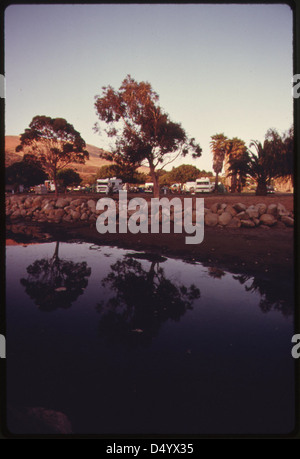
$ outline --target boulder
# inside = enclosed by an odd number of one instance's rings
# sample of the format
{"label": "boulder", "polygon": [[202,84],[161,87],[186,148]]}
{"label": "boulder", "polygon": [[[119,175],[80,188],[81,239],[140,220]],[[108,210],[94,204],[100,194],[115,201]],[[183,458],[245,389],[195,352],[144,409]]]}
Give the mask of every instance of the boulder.
{"label": "boulder", "polygon": [[285,206],[279,203],[277,206],[277,212],[278,216],[282,217],[283,216],[289,216],[289,213],[285,207]]}
{"label": "boulder", "polygon": [[32,205],[33,199],[29,197],[30,198],[26,198],[24,202],[24,206],[27,208],[31,207]]}
{"label": "boulder", "polygon": [[260,218],[260,222],[264,225],[269,226],[273,226],[276,222],[277,221],[273,214],[266,213],[268,214],[263,214]]}
{"label": "boulder", "polygon": [[87,212],[86,214],[85,212],[81,215],[80,220],[84,221],[88,220],[88,217]]}
{"label": "boulder", "polygon": [[62,220],[66,222],[70,222],[72,219],[71,215],[69,214],[67,214],[63,216],[62,219]]}
{"label": "boulder", "polygon": [[241,226],[249,228],[251,228],[255,227],[255,223],[251,220],[241,220]]}
{"label": "boulder", "polygon": [[226,211],[219,215],[218,219],[218,223],[223,226],[227,226],[232,219],[232,215],[228,212]]}
{"label": "boulder", "polygon": [[246,220],[250,219],[249,215],[244,211],[240,212],[235,216],[241,220],[244,219],[242,220]]}
{"label": "boulder", "polygon": [[226,209],[227,210],[225,211],[230,213],[232,217],[235,217],[237,213],[237,212],[231,205],[227,205]]}
{"label": "boulder", "polygon": [[267,214],[269,214],[275,217],[277,217],[277,205],[275,204],[270,204],[267,209]]}
{"label": "boulder", "polygon": [[58,198],[55,205],[58,208],[64,208],[69,205],[69,200],[65,198]]}
{"label": "boulder", "polygon": [[291,227],[295,226],[294,225],[294,219],[288,216],[282,216],[281,218],[281,222],[283,222],[286,226]]}
{"label": "boulder", "polygon": [[10,218],[13,219],[19,218],[21,215],[20,210],[16,210],[11,214]]}
{"label": "boulder", "polygon": [[96,202],[93,200],[91,199],[87,201],[87,204],[88,208],[95,212],[96,208]]}
{"label": "boulder", "polygon": [[243,212],[241,211],[246,211],[247,208],[246,205],[245,205],[241,203],[236,203],[238,204],[234,204],[233,207],[236,211],[238,213]]}
{"label": "boulder", "polygon": [[250,218],[257,218],[259,217],[259,213],[258,209],[256,209],[254,205],[250,206],[246,209],[246,212]]}
{"label": "boulder", "polygon": [[71,215],[73,220],[75,221],[79,220],[81,216],[80,212],[72,210],[71,209],[70,215]]}
{"label": "boulder", "polygon": [[262,214],[266,213],[267,209],[267,205],[263,203],[259,203],[254,206],[257,210],[259,215],[259,218]]}
{"label": "boulder", "polygon": [[78,207],[76,206],[81,206],[81,204],[85,201],[82,199],[74,199],[76,200],[72,200],[70,204],[73,206]]}
{"label": "boulder", "polygon": [[204,218],[205,224],[207,226],[212,227],[217,225],[218,223],[219,216],[215,213],[210,212],[212,213],[207,213]]}
{"label": "boulder", "polygon": [[234,216],[228,224],[227,227],[232,228],[239,228],[241,225],[241,220],[235,217]]}
{"label": "boulder", "polygon": [[54,210],[54,214],[55,218],[59,218],[63,216],[65,214],[65,210],[63,208],[59,208]]}
{"label": "boulder", "polygon": [[220,208],[220,203],[214,203],[210,208],[211,212],[216,213],[217,213],[217,212]]}

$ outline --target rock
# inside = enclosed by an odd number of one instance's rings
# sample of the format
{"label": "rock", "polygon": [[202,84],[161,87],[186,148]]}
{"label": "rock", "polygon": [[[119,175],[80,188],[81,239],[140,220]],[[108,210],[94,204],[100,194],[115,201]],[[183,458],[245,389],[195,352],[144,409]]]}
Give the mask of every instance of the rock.
{"label": "rock", "polygon": [[53,203],[52,205],[49,201],[48,203],[45,203],[47,204],[43,206],[41,210],[44,212],[47,212],[53,209],[54,209]]}
{"label": "rock", "polygon": [[241,226],[241,222],[240,219],[239,219],[235,217],[234,216],[228,224],[227,227],[234,228],[239,228]]}
{"label": "rock", "polygon": [[249,215],[244,211],[243,211],[239,213],[235,216],[241,220],[244,219],[242,220],[246,220],[250,219]]}
{"label": "rock", "polygon": [[205,224],[207,226],[212,227],[217,225],[218,224],[218,220],[219,216],[215,213],[214,213],[210,212],[212,213],[207,213],[204,218]]}
{"label": "rock", "polygon": [[72,217],[72,219],[76,221],[80,219],[81,215],[80,212],[76,211],[72,211],[72,209],[70,213]]}
{"label": "rock", "polygon": [[54,214],[55,218],[57,218],[61,217],[65,214],[65,210],[63,208],[59,208],[54,210]]}
{"label": "rock", "polygon": [[267,209],[267,205],[263,203],[259,203],[254,206],[257,210],[259,215],[259,218],[262,214],[266,213]]}
{"label": "rock", "polygon": [[218,213],[217,212],[220,208],[220,203],[215,203],[210,207],[210,211],[214,213]]}
{"label": "rock", "polygon": [[41,207],[43,200],[43,198],[39,196],[37,197],[35,197],[32,202],[32,207]]}
{"label": "rock", "polygon": [[267,213],[268,214],[263,214],[260,218],[260,222],[264,225],[269,226],[273,226],[276,222],[277,221],[275,217],[271,214]]}
{"label": "rock", "polygon": [[74,199],[76,200],[72,200],[70,204],[73,206],[77,207],[78,206],[82,206],[80,205],[84,202],[83,199]]}
{"label": "rock", "polygon": [[71,215],[69,214],[67,214],[63,216],[62,219],[62,220],[66,222],[70,222],[72,219]]}
{"label": "rock", "polygon": [[283,216],[289,216],[289,213],[285,207],[285,206],[279,203],[277,206],[277,210],[278,216],[282,217]]}
{"label": "rock", "polygon": [[32,206],[33,199],[29,197],[25,199],[24,204],[25,207],[28,208]]}
{"label": "rock", "polygon": [[10,218],[13,219],[19,218],[21,215],[20,210],[16,210],[11,214]]}
{"label": "rock", "polygon": [[227,205],[226,209],[227,210],[225,211],[230,213],[232,217],[235,217],[237,213],[235,209],[230,205]]}
{"label": "rock", "polygon": [[283,222],[286,226],[291,227],[295,226],[294,225],[294,219],[288,216],[282,216],[281,218],[281,222]]}
{"label": "rock", "polygon": [[277,221],[276,226],[276,228],[285,229],[286,227],[286,225],[281,221]]}
{"label": "rock", "polygon": [[204,208],[204,214],[209,213],[210,213],[210,209],[206,208]]}
{"label": "rock", "polygon": [[84,221],[88,220],[88,217],[87,212],[86,214],[85,212],[81,215],[80,220]]}
{"label": "rock", "polygon": [[26,216],[27,212],[25,209],[22,209],[20,212],[21,216],[24,217]]}
{"label": "rock", "polygon": [[227,208],[227,204],[226,203],[222,203],[220,207],[220,209],[224,210],[223,211]]}
{"label": "rock", "polygon": [[233,207],[236,211],[238,213],[243,212],[241,211],[246,211],[246,207],[247,209],[246,205],[245,205],[241,203],[236,203],[238,204],[234,204]]}
{"label": "rock", "polygon": [[228,224],[232,219],[232,215],[228,212],[226,211],[219,215],[218,222],[220,225],[224,226],[228,225]]}
{"label": "rock", "polygon": [[69,202],[69,200],[64,198],[58,198],[55,204],[56,207],[59,208],[63,208],[67,206],[68,206]]}
{"label": "rock", "polygon": [[246,212],[250,218],[258,218],[259,216],[258,208],[257,210],[254,205],[251,206],[249,206],[246,210]]}
{"label": "rock", "polygon": [[260,225],[260,220],[257,218],[253,218],[253,221],[257,227],[258,226]]}
{"label": "rock", "polygon": [[251,228],[255,227],[255,223],[253,221],[249,220],[241,220],[241,226]]}
{"label": "rock", "polygon": [[267,214],[269,214],[275,217],[277,216],[277,205],[275,204],[270,204],[267,209]]}
{"label": "rock", "polygon": [[87,204],[88,208],[95,212],[96,208],[96,203],[95,201],[90,199],[90,200],[87,201]]}

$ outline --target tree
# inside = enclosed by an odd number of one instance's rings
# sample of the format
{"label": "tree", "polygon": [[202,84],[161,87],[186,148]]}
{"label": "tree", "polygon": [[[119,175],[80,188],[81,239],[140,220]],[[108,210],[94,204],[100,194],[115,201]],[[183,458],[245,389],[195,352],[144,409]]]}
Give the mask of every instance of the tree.
{"label": "tree", "polygon": [[276,176],[279,177],[291,177],[294,183],[293,156],[294,158],[294,130],[292,126],[288,131],[284,132],[282,136],[278,133],[276,129],[269,129],[266,134],[265,139],[265,146],[269,151],[270,156],[276,157],[276,167],[277,171]]}
{"label": "tree", "polygon": [[227,137],[222,133],[211,136],[212,141],[210,142],[211,148],[213,155],[213,169],[216,174],[215,183],[215,193],[218,189],[218,179],[223,167],[223,164],[225,157],[229,150],[231,145]]}
{"label": "tree", "polygon": [[42,167],[41,163],[35,159],[34,155],[25,154],[22,161],[17,162],[6,168],[6,183],[14,186],[15,188],[20,185],[24,185],[24,187],[29,188],[35,185],[41,184],[48,178]]}
{"label": "tree", "polygon": [[67,187],[72,186],[79,186],[82,181],[81,177],[80,176],[77,172],[72,169],[68,168],[69,169],[63,169],[57,172],[57,182],[60,186],[62,188],[66,191]]}
{"label": "tree", "polygon": [[116,177],[122,179],[122,183],[133,183],[131,184],[140,183],[145,183],[146,178],[147,178],[146,174],[138,172],[135,167],[129,167],[121,166],[117,164],[113,164],[111,165],[105,165],[101,167],[98,171],[96,175],[96,179],[98,178],[102,179]]}
{"label": "tree", "polygon": [[230,189],[231,193],[235,193],[236,191],[241,192],[243,186],[245,185],[248,171],[247,164],[248,164],[249,156],[245,142],[238,138],[236,136],[230,140],[230,144],[227,155],[227,159],[229,174],[231,177],[231,184]]}
{"label": "tree", "polygon": [[[99,330],[103,336],[109,339],[124,340],[124,344],[141,344],[145,345],[151,343],[153,337],[157,335],[162,324],[168,320],[179,321],[186,312],[192,308],[193,301],[200,298],[200,291],[193,283],[189,287],[184,285],[177,285],[174,279],[168,279],[160,265],[167,259],[155,254],[133,254],[111,265],[111,272],[102,281],[102,285],[109,288],[109,292],[115,292],[114,296],[105,301],[101,301],[97,306],[97,310],[101,315]],[[138,259],[144,260],[144,264],[149,261],[148,269],[140,263]]]}
{"label": "tree", "polygon": [[[103,87],[102,97],[96,96],[95,108],[100,121],[104,122],[109,126],[105,131],[108,136],[115,139],[115,145],[110,154],[104,153],[100,156],[112,160],[121,165],[139,166],[145,163],[149,166],[152,180],[154,184],[154,196],[159,196],[159,188],[157,170],[159,165],[161,169],[181,155],[186,156],[189,152],[195,157],[200,157],[202,151],[199,145],[195,143],[195,139],[188,139],[186,133],[179,123],[172,122],[169,117],[158,104],[159,97],[148,82],[136,82],[129,74],[121,84],[119,90],[115,90],[111,86]],[[100,127],[96,124],[95,128],[99,133]]]}
{"label": "tree", "polygon": [[196,166],[183,164],[175,168],[173,166],[173,169],[169,172],[169,176],[172,183],[178,183],[182,184],[187,182],[188,181],[194,181],[199,177],[200,171],[195,167]]}
{"label": "tree", "polygon": [[57,241],[53,257],[49,259],[45,258],[36,261],[27,267],[27,271],[28,275],[27,279],[23,278],[19,281],[25,288],[26,292],[29,296],[42,311],[52,311],[58,308],[68,308],[76,301],[79,296],[83,294],[88,284],[88,278],[91,274],[91,270],[85,261],[76,263],[69,260],[60,259],[58,254],[59,250],[59,243]]}
{"label": "tree", "polygon": [[57,172],[71,163],[79,163],[83,164],[89,156],[88,152],[84,149],[86,145],[84,141],[72,125],[62,118],[54,118],[38,115],[33,118],[29,126],[21,136],[20,140],[20,144],[16,147],[16,151],[21,151],[27,149],[36,156],[42,165],[44,171],[48,174],[50,179],[54,181],[56,197],[57,195]]}

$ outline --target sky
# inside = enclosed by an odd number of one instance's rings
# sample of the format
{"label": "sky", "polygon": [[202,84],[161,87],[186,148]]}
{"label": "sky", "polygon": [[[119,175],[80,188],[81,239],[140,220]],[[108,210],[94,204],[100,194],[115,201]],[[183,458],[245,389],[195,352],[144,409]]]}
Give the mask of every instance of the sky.
{"label": "sky", "polygon": [[293,122],[292,76],[292,10],[285,4],[254,5],[206,4],[87,4],[81,5],[10,5],[5,12],[5,70],[6,90],[5,135],[19,135],[26,129],[34,116],[39,115],[64,118],[76,128],[87,143],[102,148],[109,148],[110,140],[92,131],[97,118],[94,106],[95,96],[101,94],[102,86],[112,85],[117,90],[128,73],[137,81],[148,81],[159,96],[159,103],[174,122],[179,122],[190,137],[194,137],[203,150],[201,158],[195,160],[187,157],[172,164],[176,166],[182,163],[196,165],[199,169],[212,170],[211,135],[223,132],[228,138],[239,137],[249,145],[251,140],[263,141],[267,130],[274,127],[281,133],[290,128]]}

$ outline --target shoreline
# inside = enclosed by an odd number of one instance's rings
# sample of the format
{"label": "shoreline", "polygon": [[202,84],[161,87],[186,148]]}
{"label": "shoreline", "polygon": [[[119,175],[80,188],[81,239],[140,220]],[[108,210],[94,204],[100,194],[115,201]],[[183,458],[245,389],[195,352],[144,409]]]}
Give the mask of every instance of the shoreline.
{"label": "shoreline", "polygon": [[179,258],[188,262],[200,262],[206,266],[222,268],[228,271],[240,273],[244,272],[250,275],[258,275],[269,278],[275,276],[289,278],[294,276],[294,229],[288,227],[254,228],[205,227],[203,243],[190,245],[185,243],[185,233],[175,234],[133,234],[129,233],[125,234],[111,233],[101,234],[97,232],[95,224],[88,225],[83,222],[45,223],[32,222],[12,223],[8,222],[6,238],[25,243],[42,242],[50,242],[58,240],[62,242],[74,242],[81,241],[104,246],[115,246],[130,250],[156,253],[171,258]]}

